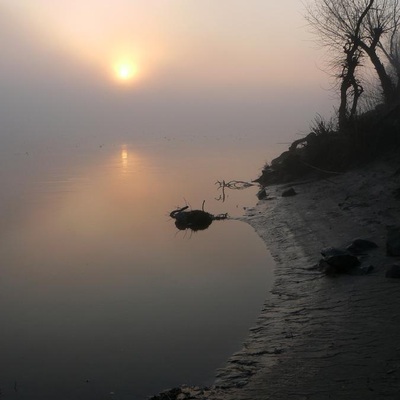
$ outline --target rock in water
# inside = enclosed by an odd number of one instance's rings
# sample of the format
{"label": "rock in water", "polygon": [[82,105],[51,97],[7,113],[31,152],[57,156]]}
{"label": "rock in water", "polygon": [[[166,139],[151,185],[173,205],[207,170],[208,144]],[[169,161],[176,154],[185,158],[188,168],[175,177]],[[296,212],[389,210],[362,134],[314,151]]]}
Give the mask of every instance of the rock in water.
{"label": "rock in water", "polygon": [[180,230],[190,229],[194,231],[207,229],[211,224],[213,220],[213,216],[205,211],[199,210],[194,210],[190,211],[186,211],[176,214],[175,219],[176,219],[175,223],[176,227]]}
{"label": "rock in water", "polygon": [[228,218],[228,214],[219,214],[215,216],[203,210],[196,210],[186,211],[190,206],[184,206],[186,207],[179,208],[170,212],[170,217],[175,219],[175,223],[176,227],[180,230],[184,230],[189,229],[193,231],[204,230],[208,228],[214,220],[223,220]]}

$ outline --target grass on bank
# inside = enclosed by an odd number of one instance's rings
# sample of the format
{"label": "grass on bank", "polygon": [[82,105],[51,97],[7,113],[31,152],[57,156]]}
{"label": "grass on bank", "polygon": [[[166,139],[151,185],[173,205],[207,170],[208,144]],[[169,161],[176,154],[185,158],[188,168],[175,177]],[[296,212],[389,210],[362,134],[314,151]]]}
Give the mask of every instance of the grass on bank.
{"label": "grass on bank", "polygon": [[256,181],[263,186],[287,182],[306,177],[311,174],[325,177],[342,173],[349,169],[365,164],[382,157],[389,152],[400,157],[400,104],[389,109],[379,106],[358,116],[351,121],[345,129],[338,130],[332,121],[325,121],[318,115],[310,127],[311,132],[303,138],[293,142],[288,149],[270,163],[265,165],[260,176]]}

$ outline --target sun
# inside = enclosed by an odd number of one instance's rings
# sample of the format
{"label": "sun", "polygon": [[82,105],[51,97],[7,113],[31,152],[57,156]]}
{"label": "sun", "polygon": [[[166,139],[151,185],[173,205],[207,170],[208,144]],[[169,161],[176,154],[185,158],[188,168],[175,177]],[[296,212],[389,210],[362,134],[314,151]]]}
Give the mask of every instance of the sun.
{"label": "sun", "polygon": [[116,79],[122,83],[126,83],[131,81],[135,78],[136,78],[138,73],[138,69],[136,65],[132,63],[126,62],[122,62],[117,64],[114,66],[114,72]]}

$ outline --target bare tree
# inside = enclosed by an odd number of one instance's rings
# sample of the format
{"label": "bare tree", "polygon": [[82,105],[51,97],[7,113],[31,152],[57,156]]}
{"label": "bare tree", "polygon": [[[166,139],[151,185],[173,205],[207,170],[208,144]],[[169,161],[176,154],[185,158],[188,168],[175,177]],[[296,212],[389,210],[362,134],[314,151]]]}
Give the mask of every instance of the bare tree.
{"label": "bare tree", "polygon": [[396,42],[400,19],[399,0],[375,0],[373,5],[368,12],[360,42],[360,47],[365,51],[374,67],[380,81],[384,101],[387,105],[391,105],[397,101],[396,94],[396,85],[392,77],[385,66],[384,59],[391,65],[397,64],[394,57],[395,48],[398,46]]}
{"label": "bare tree", "polygon": [[[398,101],[400,74],[400,46],[398,41],[399,37],[400,17],[399,0],[316,0],[307,6],[306,19],[319,36],[321,43],[329,48],[330,64],[334,71],[334,76],[338,81],[340,89],[339,124],[342,129],[348,122],[352,120],[357,110],[358,101],[364,89],[361,83],[362,72],[361,67],[363,67],[361,61],[364,57],[370,60],[379,79],[385,104],[390,105]],[[394,76],[389,72],[385,62],[389,64],[394,72]]]}
{"label": "bare tree", "polygon": [[[340,93],[340,103],[338,112],[339,128],[344,129],[348,122],[352,120],[356,112],[359,98],[363,92],[363,88],[357,76],[357,69],[360,65],[360,61],[363,55],[360,43],[365,20],[375,0],[356,0],[359,4],[355,8],[355,2],[350,0],[345,0],[338,2],[334,0],[317,0],[314,4],[308,6],[306,18],[310,24],[319,35],[321,43],[329,49],[330,61],[334,71],[334,77],[339,81]],[[358,11],[362,8],[362,12]]]}
{"label": "bare tree", "polygon": [[393,92],[392,95],[394,104],[400,100],[400,7],[399,0],[386,0],[381,7],[381,12],[383,15],[379,18],[372,18],[368,21],[370,33],[374,31],[377,27],[381,26],[385,33],[377,45],[378,51],[382,53],[389,65],[388,73],[391,79]]}

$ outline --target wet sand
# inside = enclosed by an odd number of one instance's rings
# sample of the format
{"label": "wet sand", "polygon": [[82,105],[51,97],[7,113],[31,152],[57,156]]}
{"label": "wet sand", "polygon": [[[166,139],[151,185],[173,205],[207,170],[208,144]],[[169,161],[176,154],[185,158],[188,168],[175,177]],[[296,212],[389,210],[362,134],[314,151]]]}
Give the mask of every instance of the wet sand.
{"label": "wet sand", "polygon": [[[215,385],[210,389],[184,388],[175,390],[174,397],[182,400],[186,398],[209,399],[299,399],[334,400],[371,399],[398,399],[400,391],[400,345],[398,338],[400,331],[400,279],[385,278],[387,266],[400,262],[400,257],[387,257],[386,250],[387,225],[400,224],[400,198],[394,194],[400,187],[400,169],[394,160],[387,160],[362,169],[320,180],[292,184],[298,195],[291,197],[281,197],[282,192],[288,185],[268,188],[269,199],[261,201],[241,219],[250,224],[265,242],[276,262],[275,281],[272,292],[241,351],[233,355],[223,369],[219,370]],[[373,271],[365,275],[349,275],[327,276],[314,267],[320,259],[320,249],[331,246],[340,247],[351,242],[355,238],[369,239],[378,244],[378,248],[370,251],[361,260],[363,266],[374,266]]]}

